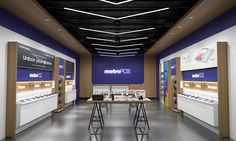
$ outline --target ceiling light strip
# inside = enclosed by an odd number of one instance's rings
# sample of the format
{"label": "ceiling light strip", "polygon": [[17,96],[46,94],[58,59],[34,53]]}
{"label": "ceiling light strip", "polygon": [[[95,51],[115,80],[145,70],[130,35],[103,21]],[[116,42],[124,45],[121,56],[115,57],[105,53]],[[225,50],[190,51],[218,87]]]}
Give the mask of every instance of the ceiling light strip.
{"label": "ceiling light strip", "polygon": [[119,5],[133,1],[134,0],[127,0],[119,2],[116,4]]}
{"label": "ceiling light strip", "polygon": [[110,52],[106,52],[98,51],[100,52],[96,52],[100,54],[105,54],[116,55],[116,53]]}
{"label": "ceiling light strip", "polygon": [[100,38],[90,37],[86,37],[87,39],[96,40],[102,41],[113,42],[117,42],[114,40],[112,40]]}
{"label": "ceiling light strip", "polygon": [[81,27],[78,29],[89,31],[95,32],[108,34],[115,35],[121,35],[133,33],[145,31],[154,30],[155,28],[154,27],[150,28],[148,28],[136,30],[129,31],[117,33],[106,31],[99,30],[86,28]]}
{"label": "ceiling light strip", "polygon": [[139,40],[148,39],[148,37],[141,37],[139,38],[126,39],[122,40],[119,42],[123,42],[134,41]]}
{"label": "ceiling light strip", "polygon": [[106,0],[100,0],[100,1],[111,4],[115,5],[119,5],[133,1],[134,0],[127,0],[119,2],[118,3]]}
{"label": "ceiling light strip", "polygon": [[140,48],[124,49],[120,50],[110,49],[96,48],[95,49],[95,50],[106,51],[116,52],[120,52],[131,51],[140,50]]}
{"label": "ceiling light strip", "polygon": [[145,12],[131,15],[126,16],[117,18],[115,19],[118,20],[125,19],[138,16],[143,15],[144,15],[148,14],[162,11],[167,10],[170,8],[168,7],[164,8],[163,8],[155,10]]}
{"label": "ceiling light strip", "polygon": [[107,57],[128,57],[137,56],[135,54],[125,55],[106,55],[100,54],[100,56]]}
{"label": "ceiling light strip", "polygon": [[143,45],[143,43],[135,44],[124,45],[118,46],[111,45],[101,44],[92,43],[91,45],[98,46],[106,47],[119,48],[126,47],[139,46]]}
{"label": "ceiling light strip", "polygon": [[129,31],[125,32],[117,33],[117,35],[121,35],[133,33],[145,31],[154,30],[155,28],[153,26],[152,28],[148,28],[136,30]]}
{"label": "ceiling light strip", "polygon": [[115,20],[117,20],[117,18],[112,17],[103,15],[90,12],[82,11],[83,10],[78,10],[70,8],[64,7],[65,10],[67,10],[71,11],[85,14],[90,15],[91,15],[104,18]]}
{"label": "ceiling light strip", "polygon": [[120,55],[133,54],[139,53],[136,51],[134,52],[127,52],[119,53],[119,55]]}
{"label": "ceiling light strip", "polygon": [[117,33],[110,32],[106,31],[98,30],[93,29],[85,28],[80,27],[79,29],[89,31],[101,33],[109,34],[113,35],[117,35]]}

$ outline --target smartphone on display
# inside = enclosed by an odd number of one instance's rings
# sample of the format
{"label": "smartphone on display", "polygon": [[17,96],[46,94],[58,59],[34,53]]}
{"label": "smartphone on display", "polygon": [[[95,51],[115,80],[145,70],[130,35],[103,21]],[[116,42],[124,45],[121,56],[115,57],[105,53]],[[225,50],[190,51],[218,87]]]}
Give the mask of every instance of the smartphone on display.
{"label": "smartphone on display", "polygon": [[202,48],[204,49],[201,49],[199,53],[197,55],[195,59],[197,61],[207,63],[212,54],[213,54],[214,50],[212,49],[206,48]]}

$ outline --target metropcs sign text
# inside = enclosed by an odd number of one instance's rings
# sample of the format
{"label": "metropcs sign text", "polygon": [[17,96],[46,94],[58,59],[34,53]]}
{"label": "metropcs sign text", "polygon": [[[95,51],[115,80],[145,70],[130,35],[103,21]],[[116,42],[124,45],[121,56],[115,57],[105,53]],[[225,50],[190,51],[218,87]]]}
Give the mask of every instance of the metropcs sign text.
{"label": "metropcs sign text", "polygon": [[113,69],[109,70],[104,70],[104,74],[131,74],[131,70],[129,69]]}
{"label": "metropcs sign text", "polygon": [[204,73],[195,73],[197,74],[192,74],[192,78],[204,78]]}

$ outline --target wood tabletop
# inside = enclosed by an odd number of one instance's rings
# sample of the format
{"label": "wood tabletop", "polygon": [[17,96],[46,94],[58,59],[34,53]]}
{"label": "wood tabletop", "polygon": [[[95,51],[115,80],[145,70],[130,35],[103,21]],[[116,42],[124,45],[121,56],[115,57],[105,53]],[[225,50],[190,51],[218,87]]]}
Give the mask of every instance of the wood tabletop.
{"label": "wood tabletop", "polygon": [[134,99],[117,99],[113,100],[109,99],[99,100],[93,101],[92,98],[90,98],[86,101],[89,103],[125,103],[123,104],[128,103],[128,104],[131,103],[147,103],[152,101],[148,98],[145,98],[142,100],[132,98]]}

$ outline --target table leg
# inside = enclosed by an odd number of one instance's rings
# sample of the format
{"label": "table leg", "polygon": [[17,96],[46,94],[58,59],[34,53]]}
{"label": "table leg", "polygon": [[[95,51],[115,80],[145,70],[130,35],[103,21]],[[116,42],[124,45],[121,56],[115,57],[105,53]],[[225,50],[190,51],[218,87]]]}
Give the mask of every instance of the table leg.
{"label": "table leg", "polygon": [[139,108],[139,104],[136,105],[136,110],[134,118],[133,124],[135,124],[137,117],[138,110]]}
{"label": "table leg", "polygon": [[94,117],[95,111],[95,104],[93,104],[92,112],[90,118],[88,129],[90,129],[90,125],[91,125]]}

